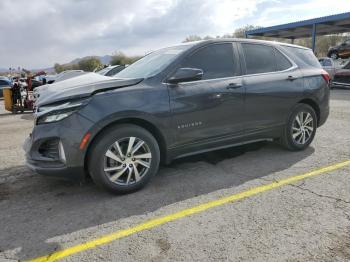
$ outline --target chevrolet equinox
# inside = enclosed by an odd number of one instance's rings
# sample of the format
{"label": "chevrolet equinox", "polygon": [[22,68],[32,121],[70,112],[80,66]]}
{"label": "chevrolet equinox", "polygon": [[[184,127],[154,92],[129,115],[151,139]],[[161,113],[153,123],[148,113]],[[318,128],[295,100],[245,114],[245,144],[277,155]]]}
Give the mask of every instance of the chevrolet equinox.
{"label": "chevrolet equinox", "polygon": [[156,174],[160,163],[168,163],[174,159],[190,155],[264,140],[277,141],[290,151],[304,150],[313,140],[318,127],[325,123],[329,113],[329,75],[324,71],[311,50],[303,47],[281,43],[242,39],[216,39],[182,44],[154,51],[123,70],[112,78],[90,73],[61,82],[39,88],[36,103],[35,126],[24,145],[28,167],[40,174],[82,179],[89,174],[96,184],[115,193],[127,193],[141,188]]}

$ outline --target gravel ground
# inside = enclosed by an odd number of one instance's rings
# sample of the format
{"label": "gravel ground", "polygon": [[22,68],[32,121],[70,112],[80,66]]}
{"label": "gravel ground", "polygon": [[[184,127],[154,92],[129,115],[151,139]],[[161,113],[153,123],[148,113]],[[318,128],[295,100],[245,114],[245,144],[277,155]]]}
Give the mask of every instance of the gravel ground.
{"label": "gravel ground", "polygon": [[[179,160],[161,169],[150,185],[143,190],[126,196],[113,196],[98,189],[90,182],[82,184],[53,180],[33,174],[25,167],[21,146],[32,127],[33,122],[31,114],[19,115],[6,114],[0,101],[0,208],[0,261],[7,261],[31,258],[80,243],[117,230],[132,226],[147,219],[172,213],[188,207],[279,179],[291,176],[350,158],[350,90],[332,90],[331,114],[326,124],[320,128],[312,145],[306,151],[291,153],[272,143],[260,143],[208,153]],[[350,167],[336,171],[254,196],[244,200],[211,209],[203,213],[184,218],[66,258],[66,261],[273,261],[350,261]]]}

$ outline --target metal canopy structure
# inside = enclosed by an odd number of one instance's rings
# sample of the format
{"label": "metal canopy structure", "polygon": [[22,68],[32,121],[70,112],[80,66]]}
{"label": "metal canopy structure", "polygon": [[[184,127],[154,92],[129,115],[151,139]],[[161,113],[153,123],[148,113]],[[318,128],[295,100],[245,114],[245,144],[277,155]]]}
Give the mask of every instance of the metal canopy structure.
{"label": "metal canopy structure", "polygon": [[293,41],[298,38],[312,37],[312,49],[315,50],[315,45],[316,35],[327,35],[341,33],[350,32],[350,12],[344,13],[322,17],[279,25],[247,31],[245,32],[247,39],[248,37],[259,36],[290,39]]}

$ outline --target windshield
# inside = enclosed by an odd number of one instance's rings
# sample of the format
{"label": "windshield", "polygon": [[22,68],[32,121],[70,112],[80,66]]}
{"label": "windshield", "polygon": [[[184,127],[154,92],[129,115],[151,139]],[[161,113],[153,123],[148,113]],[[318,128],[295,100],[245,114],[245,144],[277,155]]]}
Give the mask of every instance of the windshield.
{"label": "windshield", "polygon": [[350,69],[350,62],[347,62],[343,67],[343,69]]}
{"label": "windshield", "polygon": [[187,44],[188,45],[183,45],[172,47],[166,48],[153,52],[149,54],[127,67],[122,71],[114,76],[118,78],[145,78],[153,76],[160,72],[172,62],[179,55],[184,51],[190,48],[193,45]]}

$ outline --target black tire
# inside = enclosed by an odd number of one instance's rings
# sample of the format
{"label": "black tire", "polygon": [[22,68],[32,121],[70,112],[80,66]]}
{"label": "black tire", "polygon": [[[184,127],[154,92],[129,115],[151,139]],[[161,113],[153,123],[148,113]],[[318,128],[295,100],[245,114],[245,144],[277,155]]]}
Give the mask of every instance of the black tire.
{"label": "black tire", "polygon": [[[158,144],[155,138],[146,130],[138,126],[130,124],[121,124],[109,128],[97,137],[89,151],[88,164],[88,170],[94,182],[99,186],[113,193],[120,194],[130,193],[138,190],[145,186],[158,171],[160,159],[160,152]],[[134,137],[141,140],[150,152],[152,157],[150,160],[148,171],[137,181],[135,171],[134,172],[134,180],[132,184],[125,185],[117,184],[119,181],[113,182],[109,179],[113,174],[109,175],[104,170],[105,168],[106,158],[105,154],[116,141],[126,138]],[[131,172],[128,168],[126,172]],[[125,174],[127,177],[128,173]]]}
{"label": "black tire", "polygon": [[[281,144],[287,149],[291,151],[298,151],[306,149],[311,143],[313,140],[316,133],[317,127],[317,116],[314,109],[310,106],[306,104],[297,104],[294,108],[288,119],[286,126],[284,128],[283,133],[281,139]],[[309,113],[312,118],[312,124],[313,130],[310,134],[307,141],[304,142],[306,143],[298,143],[296,140],[300,139],[300,136],[293,138],[293,125],[295,128],[295,122],[298,114],[302,113],[300,112],[304,112],[304,115],[308,113]]]}

